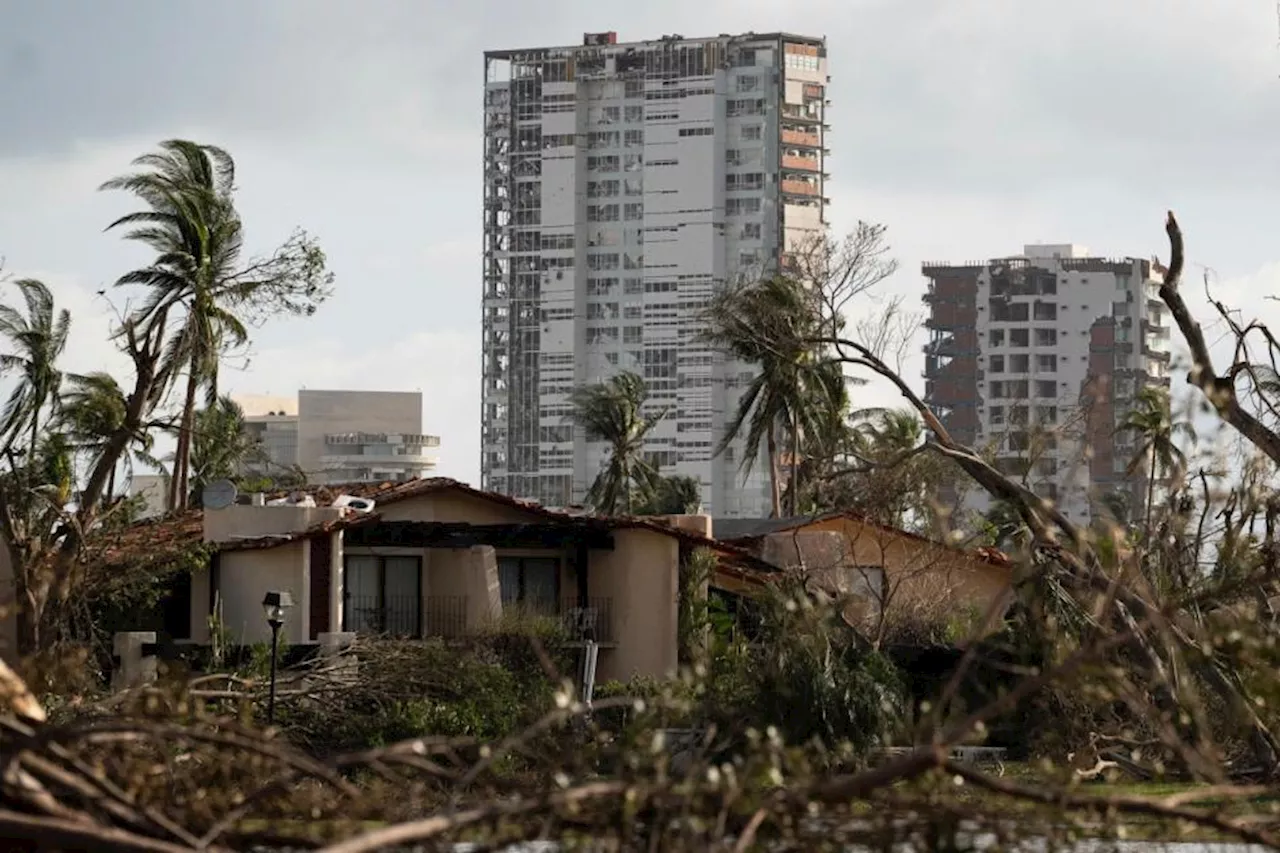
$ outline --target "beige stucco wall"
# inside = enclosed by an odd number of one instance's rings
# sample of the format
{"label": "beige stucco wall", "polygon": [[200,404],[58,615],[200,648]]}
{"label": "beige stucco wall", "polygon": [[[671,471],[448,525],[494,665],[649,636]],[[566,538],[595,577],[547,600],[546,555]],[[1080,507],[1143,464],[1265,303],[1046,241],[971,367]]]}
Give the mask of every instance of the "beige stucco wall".
{"label": "beige stucco wall", "polygon": [[[222,624],[232,644],[250,644],[270,641],[271,634],[261,603],[267,591],[288,591],[295,605],[289,610],[281,635],[282,640],[294,644],[306,642],[309,637],[310,609],[310,543],[304,540],[272,548],[223,552],[219,557],[219,600]],[[205,570],[192,574],[191,616],[192,641],[201,644],[209,642],[210,583],[209,572]]]}
{"label": "beige stucco wall", "polygon": [[626,680],[634,676],[668,677],[676,673],[678,666],[678,608],[679,542],[674,537],[643,529],[621,529],[614,532],[615,546],[614,551],[591,551],[588,581],[591,596],[612,598],[616,648],[600,655],[597,680]]}
{"label": "beige stucco wall", "polygon": [[256,506],[244,504],[236,504],[222,509],[204,511],[203,516],[204,541],[222,543],[274,534],[283,534],[301,531],[342,517],[343,510],[339,508],[292,506]]}
{"label": "beige stucco wall", "polygon": [[[812,544],[812,559],[806,559],[807,567],[821,572],[824,568],[819,555],[830,558],[838,546],[844,560],[855,566],[880,566],[884,573],[882,603],[887,610],[914,611],[923,616],[944,616],[966,610],[982,613],[995,602],[1006,603],[1011,576],[1010,570],[960,551],[847,517],[838,517],[814,522],[804,527],[803,532]],[[837,546],[821,534],[839,534],[841,545]],[[775,541],[789,538],[791,534],[776,534]]]}
{"label": "beige stucco wall", "polygon": [[448,491],[440,491],[384,505],[375,505],[375,512],[388,521],[461,522],[477,524],[491,524],[533,522],[542,519],[535,511],[493,502],[463,493]]}

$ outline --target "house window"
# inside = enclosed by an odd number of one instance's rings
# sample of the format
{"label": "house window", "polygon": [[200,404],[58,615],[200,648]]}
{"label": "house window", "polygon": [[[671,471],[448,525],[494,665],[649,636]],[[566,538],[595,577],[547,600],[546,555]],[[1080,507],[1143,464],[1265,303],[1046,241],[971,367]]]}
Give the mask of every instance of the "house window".
{"label": "house window", "polygon": [[344,630],[365,633],[417,636],[421,634],[421,558],[409,556],[386,557],[369,555],[347,555],[345,559],[344,602]]}
{"label": "house window", "polygon": [[501,556],[497,559],[501,598],[504,608],[510,605],[521,605],[534,613],[553,615],[558,611],[560,576],[560,559],[553,557],[523,557]]}

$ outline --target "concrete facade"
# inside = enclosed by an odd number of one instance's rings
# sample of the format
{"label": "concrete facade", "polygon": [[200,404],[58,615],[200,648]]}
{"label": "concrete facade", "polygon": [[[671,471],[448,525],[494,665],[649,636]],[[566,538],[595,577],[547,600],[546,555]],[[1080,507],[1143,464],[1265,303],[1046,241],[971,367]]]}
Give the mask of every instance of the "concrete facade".
{"label": "concrete facade", "polygon": [[[1170,334],[1167,313],[1157,295],[1161,281],[1148,260],[1094,258],[1080,245],[1027,245],[1021,255],[966,264],[925,263],[930,339],[926,347],[926,398],[956,439],[975,448],[992,450],[1004,472],[1027,477],[1037,494],[1055,501],[1071,520],[1086,524],[1100,512],[1100,502],[1112,493],[1122,495],[1134,514],[1143,512],[1145,474],[1130,477],[1124,473],[1134,454],[1134,436],[1118,432],[1144,385],[1169,386]],[[985,514],[992,504],[986,492],[976,488],[966,494],[966,509]]]}
{"label": "concrete facade", "polygon": [[[426,476],[434,469],[437,460],[426,451],[439,445],[438,437],[422,434],[422,394],[417,392],[300,390],[294,406],[281,406],[277,398],[246,398],[246,429],[259,443],[270,461],[257,467],[257,473],[276,474],[299,469],[312,484],[370,481],[400,481]],[[250,409],[249,402],[259,403],[268,399],[272,407],[263,412],[259,404]]]}
{"label": "concrete facade", "polygon": [[570,391],[627,370],[645,378],[651,411],[669,411],[647,440],[646,451],[664,474],[690,475],[702,482],[702,505],[719,515],[756,516],[768,508],[767,464],[741,477],[742,443],[712,456],[752,369],[709,350],[697,338],[699,312],[719,288],[787,268],[788,253],[824,227],[826,51],[824,40],[783,34],[682,38],[618,44],[613,33],[589,34],[581,46],[486,52],[483,299],[482,487],[560,507],[581,501],[608,453],[568,423]]}

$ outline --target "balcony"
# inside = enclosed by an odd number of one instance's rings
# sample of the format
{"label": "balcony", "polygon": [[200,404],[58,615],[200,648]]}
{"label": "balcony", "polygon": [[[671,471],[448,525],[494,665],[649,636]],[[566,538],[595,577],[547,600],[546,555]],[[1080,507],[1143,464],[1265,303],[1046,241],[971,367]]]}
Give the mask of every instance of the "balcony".
{"label": "balcony", "polygon": [[424,447],[437,447],[440,443],[440,437],[422,434],[347,432],[349,433],[326,434],[324,438],[327,445],[384,445],[388,444]]}
{"label": "balcony", "polygon": [[817,148],[821,146],[821,142],[819,134],[807,131],[791,130],[783,129],[781,132],[781,142],[785,145],[793,145],[797,146]]}
{"label": "balcony", "polygon": [[781,164],[782,168],[813,172],[819,172],[821,169],[821,159],[817,157],[807,157],[795,155],[783,155],[781,159]]}
{"label": "balcony", "polygon": [[785,194],[812,196],[816,197],[820,194],[819,185],[815,182],[811,182],[799,180],[783,180],[781,183],[781,191]]}
{"label": "balcony", "polygon": [[809,122],[814,124],[818,124],[822,121],[820,116],[812,113],[807,107],[791,104],[782,104],[782,114],[788,121],[794,121]]}
{"label": "balcony", "polygon": [[321,456],[319,460],[321,467],[326,469],[363,468],[381,467],[390,468],[434,468],[438,463],[438,457],[425,453],[419,448],[393,448],[343,454],[326,454]]}

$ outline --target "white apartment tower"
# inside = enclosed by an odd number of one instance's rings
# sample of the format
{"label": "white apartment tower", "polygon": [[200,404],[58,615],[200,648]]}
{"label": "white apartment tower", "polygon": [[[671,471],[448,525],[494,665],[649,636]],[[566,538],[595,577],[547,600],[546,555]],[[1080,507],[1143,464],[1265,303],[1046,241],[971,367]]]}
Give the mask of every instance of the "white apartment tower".
{"label": "white apartment tower", "polygon": [[[1141,517],[1146,497],[1146,475],[1126,475],[1139,437],[1118,428],[1133,409],[1137,393],[1146,385],[1169,385],[1170,335],[1167,312],[1157,293],[1162,280],[1146,259],[1090,257],[1083,247],[1068,245],[1025,245],[1023,254],[979,263],[925,263],[930,339],[926,347],[926,398],[955,438],[969,446],[993,451],[998,468],[1025,478],[1035,493],[1053,499],[1072,521],[1089,522],[1105,500],[1122,495],[1132,517]],[[981,513],[991,508],[988,494],[975,488],[967,495],[967,508]]]}
{"label": "white apartment tower", "polygon": [[713,455],[751,369],[706,348],[697,338],[699,313],[715,290],[729,282],[779,271],[798,242],[824,227],[824,160],[827,65],[825,40],[779,33],[688,39],[678,35],[647,42],[618,43],[614,33],[587,34],[582,45],[485,53],[484,156],[482,483],[488,489],[559,506],[581,501],[607,453],[568,423],[570,390],[626,370],[639,373],[649,386],[649,406],[669,413],[653,432],[646,450],[664,473],[694,476],[702,482],[705,509],[724,516],[763,515],[768,505],[767,465],[757,464],[749,479],[741,476],[741,446]]}

